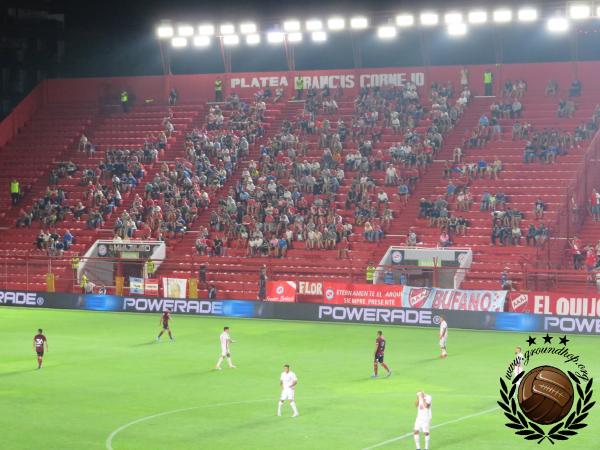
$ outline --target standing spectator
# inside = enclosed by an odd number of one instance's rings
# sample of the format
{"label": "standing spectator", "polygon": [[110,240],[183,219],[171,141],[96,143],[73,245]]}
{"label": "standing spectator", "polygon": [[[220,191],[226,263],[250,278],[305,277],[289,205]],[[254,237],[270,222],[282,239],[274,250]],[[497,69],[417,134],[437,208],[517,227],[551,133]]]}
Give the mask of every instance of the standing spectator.
{"label": "standing spectator", "polygon": [[217,298],[217,289],[214,284],[211,284],[208,288],[208,299],[209,299],[213,300]]}
{"label": "standing spectator", "polygon": [[199,283],[201,288],[203,288],[205,287],[207,282],[206,279],[206,264],[201,264],[198,271],[199,279]]}
{"label": "standing spectator", "polygon": [[177,102],[178,96],[178,92],[175,87],[170,90],[169,97],[169,105],[171,106],[175,106]]}
{"label": "standing spectator", "polygon": [[70,231],[71,230],[67,229],[64,234],[63,236],[64,250],[68,251],[73,241],[73,236]]}
{"label": "standing spectator", "polygon": [[120,95],[121,104],[123,112],[126,113],[129,111],[129,94],[127,90],[123,90]]}
{"label": "standing spectator", "polygon": [[302,76],[296,76],[295,79],[296,100],[300,100],[303,96],[304,86],[304,77]]}
{"label": "standing spectator", "polygon": [[214,83],[215,97],[215,102],[219,103],[223,102],[223,82],[221,78],[217,78]]}
{"label": "standing spectator", "polygon": [[267,274],[267,270],[266,265],[263,265],[260,270],[259,274],[258,295],[258,300],[264,301],[266,298],[266,290]]}
{"label": "standing spectator", "polygon": [[372,262],[369,262],[367,267],[366,270],[366,281],[369,285],[374,283],[374,278],[376,269],[373,264]]}
{"label": "standing spectator", "polygon": [[17,204],[19,200],[20,196],[20,185],[18,180],[17,179],[13,179],[10,184],[10,189],[12,204],[13,206]]}
{"label": "standing spectator", "polygon": [[484,74],[484,95],[487,96],[492,96],[493,94],[493,75],[490,69],[487,69]]}
{"label": "standing spectator", "polygon": [[468,88],[469,80],[468,82],[469,74],[469,69],[463,66],[460,70],[460,80],[461,88],[463,89]]}

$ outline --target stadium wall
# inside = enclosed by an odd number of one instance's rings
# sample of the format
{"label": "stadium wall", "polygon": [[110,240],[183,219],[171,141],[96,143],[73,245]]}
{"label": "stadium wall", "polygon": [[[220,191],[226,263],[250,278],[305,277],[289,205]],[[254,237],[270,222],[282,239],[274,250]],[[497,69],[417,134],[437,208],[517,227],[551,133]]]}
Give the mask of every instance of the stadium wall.
{"label": "stadium wall", "polygon": [[106,295],[87,295],[0,291],[0,306],[11,306],[33,308],[44,308],[158,314],[168,307],[174,314],[286,320],[298,320],[320,322],[373,324],[428,327],[438,327],[442,313],[452,328],[463,329],[496,331],[539,332],[600,335],[600,318],[494,312],[458,311],[447,311],[423,309],[366,307],[302,303],[281,303],[235,300],[188,300],[174,299],[121,297]]}
{"label": "stadium wall", "polygon": [[[47,81],[47,102],[52,103],[79,102],[101,102],[109,99],[116,100],[121,90],[126,89],[139,100],[153,98],[158,101],[165,102],[170,88],[175,86],[182,102],[201,101],[214,98],[214,81],[220,77],[224,82],[225,94],[231,91],[239,92],[243,95],[250,94],[267,85],[273,88],[282,86],[288,95],[292,95],[294,88],[294,76],[305,76],[305,82],[320,87],[327,82],[332,88],[339,84],[349,93],[356,93],[361,86],[369,85],[373,81],[384,81],[386,74],[391,82],[413,80],[419,85],[428,86],[433,82],[444,82],[451,81],[456,88],[460,83],[460,66],[451,66],[415,67],[405,68],[399,67],[364,69],[283,72],[252,72],[221,74],[176,75],[137,77],[57,79]],[[488,68],[494,72],[496,89],[500,87],[506,79],[525,79],[529,84],[529,89],[542,93],[549,78],[556,79],[564,92],[573,79],[578,78],[582,83],[584,89],[592,87],[596,89],[600,88],[600,79],[597,75],[600,71],[600,62],[574,62],[572,63],[543,63],[492,65],[477,65],[469,66],[471,88],[475,94],[480,94],[483,89],[483,74]]]}

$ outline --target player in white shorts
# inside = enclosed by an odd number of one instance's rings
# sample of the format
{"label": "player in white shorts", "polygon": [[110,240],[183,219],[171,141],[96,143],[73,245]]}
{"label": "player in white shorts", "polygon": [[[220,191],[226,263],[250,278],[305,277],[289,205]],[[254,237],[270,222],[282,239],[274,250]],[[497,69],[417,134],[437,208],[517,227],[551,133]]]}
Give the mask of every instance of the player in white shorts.
{"label": "player in white shorts", "polygon": [[278,408],[277,415],[281,417],[281,410],[283,405],[286,400],[288,400],[293,411],[293,417],[298,417],[298,411],[295,402],[295,387],[298,382],[298,380],[294,372],[290,371],[290,365],[284,365],[284,370],[281,374],[280,379],[281,392],[280,399],[278,404]]}
{"label": "player in white shorts", "polygon": [[448,332],[448,326],[444,316],[440,316],[440,325],[439,340],[439,344],[441,349],[441,353],[440,357],[445,359],[448,355],[446,349],[446,344]]}
{"label": "player in white shorts", "polygon": [[430,435],[429,434],[432,414],[431,413],[431,405],[432,397],[423,391],[417,393],[417,399],[415,403],[417,410],[417,415],[414,427],[414,439],[417,450],[420,450],[420,432],[423,432],[425,439],[425,450],[429,450]]}
{"label": "player in white shorts", "polygon": [[[514,364],[513,374],[513,378],[515,378],[524,371],[524,356],[522,353],[522,348],[520,347],[516,347],[515,350],[515,358],[513,362]],[[520,379],[517,384],[518,386],[520,383]]]}
{"label": "player in white shorts", "polygon": [[229,368],[233,368],[237,367],[233,365],[230,354],[230,344],[236,341],[232,340],[229,334],[229,327],[224,327],[223,332],[220,336],[221,351],[221,355],[218,360],[216,367],[217,370],[221,370],[221,364],[226,357],[229,367]]}

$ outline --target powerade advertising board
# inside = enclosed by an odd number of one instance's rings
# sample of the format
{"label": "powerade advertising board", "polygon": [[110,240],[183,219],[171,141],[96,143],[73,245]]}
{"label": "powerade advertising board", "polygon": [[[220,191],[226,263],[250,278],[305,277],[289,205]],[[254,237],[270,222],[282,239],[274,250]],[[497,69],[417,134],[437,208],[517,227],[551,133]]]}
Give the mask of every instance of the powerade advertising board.
{"label": "powerade advertising board", "polygon": [[2,306],[33,308],[49,308],[158,314],[168,308],[175,314],[289,320],[300,320],[322,322],[373,324],[404,326],[438,327],[441,315],[445,317],[450,327],[460,329],[512,331],[517,332],[558,332],[562,333],[600,335],[600,318],[516,313],[444,310],[433,309],[369,307],[304,303],[282,303],[236,300],[199,300],[123,297],[107,295],[93,295],[0,291],[0,318]]}

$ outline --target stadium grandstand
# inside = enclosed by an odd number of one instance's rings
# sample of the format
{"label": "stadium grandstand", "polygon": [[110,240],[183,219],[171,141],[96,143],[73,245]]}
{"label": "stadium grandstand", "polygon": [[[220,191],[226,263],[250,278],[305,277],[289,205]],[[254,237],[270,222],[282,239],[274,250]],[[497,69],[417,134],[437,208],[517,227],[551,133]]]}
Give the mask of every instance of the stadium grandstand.
{"label": "stadium grandstand", "polygon": [[[453,2],[403,2],[400,8],[384,10],[315,7],[315,13],[271,3],[251,2],[235,13],[196,14],[194,7],[167,10],[150,1],[143,24],[125,32],[120,49],[118,20],[101,33],[88,16],[106,17],[102,7],[70,14],[78,24],[69,31],[69,7],[60,5],[44,16],[18,6],[6,10],[6,42],[26,42],[22,49],[32,49],[27,32],[14,31],[35,20],[65,23],[66,60],[71,66],[51,71],[63,77],[47,78],[45,68],[8,96],[19,63],[0,72],[3,91],[12,106],[0,124],[0,305],[48,308],[161,313],[161,331],[174,340],[169,323],[173,312],[178,345],[193,332],[185,314],[440,327],[441,358],[446,359],[447,328],[527,332],[599,334],[599,324],[579,325],[578,319],[600,316],[600,63],[598,49],[600,2],[578,1],[478,5]],[[155,418],[204,408],[187,404],[177,386],[173,407],[142,408],[142,394],[91,434],[49,448],[139,448],[216,448],[216,437],[195,436],[193,412],[170,447],[149,429]],[[320,441],[309,432],[290,448],[380,448],[414,437],[410,424],[407,435],[389,430],[348,441],[348,428]],[[230,448],[280,448],[261,434],[266,418],[251,418],[259,434],[234,429]],[[410,398],[419,410],[431,408],[431,397],[442,398],[439,383],[410,380]],[[280,408],[288,400],[296,418],[295,373],[282,361]],[[281,323],[263,325],[253,320],[242,333],[248,343],[269,326],[290,346],[296,345]],[[378,331],[373,377],[408,374],[383,363],[384,337]],[[440,427],[496,411],[495,401],[447,418]],[[229,327],[219,317],[221,358],[231,366]],[[115,315],[91,331],[106,340],[103,327],[131,340]],[[476,443],[482,448],[500,449],[504,430],[499,427]],[[238,386],[235,400],[211,398],[210,407],[246,406],[245,392]],[[40,329],[33,341],[40,369],[47,339]],[[512,395],[519,386],[524,358],[518,346]],[[33,448],[29,439],[11,436],[8,448]],[[488,359],[501,345],[491,333],[481,339],[489,344]],[[470,346],[475,336],[457,330],[457,345]],[[133,20],[141,1],[125,7],[122,19]],[[535,439],[562,440],[558,426]],[[429,448],[429,420],[419,411],[418,421],[426,421],[425,445]],[[98,42],[83,43],[86,23]],[[1,308],[23,324],[33,325],[10,308]],[[254,357],[272,352],[261,340]],[[560,371],[567,383],[588,381]],[[243,414],[234,418],[238,427],[250,427]],[[587,435],[579,448],[598,448]],[[141,324],[127,315],[133,334]],[[476,384],[477,395],[485,399],[486,387]],[[506,400],[509,421],[517,408]],[[319,332],[293,323],[308,336]],[[206,419],[210,426],[226,427],[214,418]],[[384,332],[400,341],[398,328]],[[173,378],[161,378],[161,383],[178,386]],[[450,439],[440,448],[459,449]],[[144,375],[165,376],[154,367]],[[357,412],[347,423],[362,424]],[[47,46],[42,37],[34,37],[40,49]],[[328,330],[339,343],[348,338]],[[119,364],[136,373],[123,356]],[[463,372],[444,372],[449,379]],[[189,444],[197,437],[205,446]],[[419,424],[414,435],[419,449]],[[565,325],[557,316],[574,320]]]}

